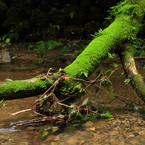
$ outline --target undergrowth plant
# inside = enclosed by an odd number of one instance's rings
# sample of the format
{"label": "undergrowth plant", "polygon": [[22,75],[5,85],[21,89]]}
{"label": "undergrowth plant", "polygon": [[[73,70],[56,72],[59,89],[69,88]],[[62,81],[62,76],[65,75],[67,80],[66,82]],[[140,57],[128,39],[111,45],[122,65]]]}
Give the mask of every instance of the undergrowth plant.
{"label": "undergrowth plant", "polygon": [[51,50],[55,49],[57,47],[62,45],[62,42],[58,41],[51,40],[47,41],[40,41],[38,42],[34,45],[29,45],[28,48],[29,51],[38,51]]}
{"label": "undergrowth plant", "polygon": [[137,38],[136,39],[135,38],[133,42],[134,54],[136,56],[145,56],[145,39]]}
{"label": "undergrowth plant", "polygon": [[19,37],[18,33],[13,31],[14,30],[9,30],[11,31],[0,38],[0,46],[4,47],[9,46],[13,43],[11,42],[16,42],[17,41]]}
{"label": "undergrowth plant", "polygon": [[6,103],[4,99],[0,100],[0,102],[1,106],[2,104],[2,108],[6,106]]}

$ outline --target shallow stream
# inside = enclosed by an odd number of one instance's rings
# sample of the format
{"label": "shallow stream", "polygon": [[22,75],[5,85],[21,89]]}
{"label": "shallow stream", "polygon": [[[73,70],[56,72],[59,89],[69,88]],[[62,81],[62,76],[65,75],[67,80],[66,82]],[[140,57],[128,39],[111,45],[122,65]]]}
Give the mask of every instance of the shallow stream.
{"label": "shallow stream", "polygon": [[[34,96],[32,97],[12,100],[8,100],[0,104],[0,144],[3,145],[62,145],[88,145],[90,144],[95,145],[99,145],[103,144],[108,145],[130,145],[128,144],[137,145],[145,145],[145,127],[144,129],[145,122],[143,117],[131,111],[126,111],[119,113],[114,112],[114,118],[108,119],[97,119],[93,121],[89,121],[82,125],[76,124],[71,126],[67,125],[64,129],[57,131],[59,127],[48,124],[39,125],[35,126],[32,123],[28,126],[19,126],[17,125],[30,120],[35,116],[30,112],[26,112],[13,116],[10,114],[19,111],[31,108],[33,103],[39,96]],[[49,67],[53,67],[51,62],[47,67],[41,66],[42,67],[32,64],[25,64],[21,65],[11,64],[0,65],[0,80],[2,81],[7,78],[15,80],[20,79],[27,79],[37,75],[39,73],[43,73],[47,72]],[[123,97],[127,99],[140,100],[133,91],[129,85],[125,85],[124,82],[125,76],[119,74],[123,71],[121,67],[113,75],[111,78],[114,88],[115,94]],[[96,100],[95,95],[95,91],[90,89],[86,95],[91,99],[97,102],[103,102],[105,107],[113,108],[117,108],[125,106],[124,102],[117,100],[108,105],[109,100],[110,100],[105,92],[101,92],[101,93]],[[38,137],[42,134],[42,127],[44,132],[48,127],[54,129],[54,133],[42,139]],[[101,70],[105,70],[113,68],[111,65],[105,64],[97,69]],[[57,61],[57,66],[54,66],[54,70],[58,69],[58,67],[64,67],[64,63],[58,63]],[[145,72],[143,69],[139,69],[140,73],[145,77]]]}

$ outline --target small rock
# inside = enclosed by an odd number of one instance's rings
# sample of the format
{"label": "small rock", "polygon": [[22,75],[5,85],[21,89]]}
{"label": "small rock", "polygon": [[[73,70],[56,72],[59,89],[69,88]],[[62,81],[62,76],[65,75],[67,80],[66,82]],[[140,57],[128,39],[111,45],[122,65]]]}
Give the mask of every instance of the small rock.
{"label": "small rock", "polygon": [[89,128],[90,131],[95,131],[97,129],[94,127]]}
{"label": "small rock", "polygon": [[95,124],[93,122],[89,121],[84,124],[86,127],[93,126]]}
{"label": "small rock", "polygon": [[4,52],[2,56],[2,59],[1,59],[3,63],[10,63],[12,60],[9,52]]}
{"label": "small rock", "polygon": [[19,145],[29,145],[29,142],[20,142]]}
{"label": "small rock", "polygon": [[69,138],[69,141],[68,139],[67,144],[70,144],[77,145],[78,140],[73,138]]}
{"label": "small rock", "polygon": [[[58,142],[51,142],[51,145],[57,145],[58,144]],[[60,142],[59,143],[60,143]]]}
{"label": "small rock", "polygon": [[55,139],[53,140],[58,141],[60,140],[60,139],[57,135]]}
{"label": "small rock", "polygon": [[145,131],[142,130],[138,132],[140,136],[141,135],[145,135]]}
{"label": "small rock", "polygon": [[136,136],[132,133],[131,132],[128,136],[128,138],[134,138]]}

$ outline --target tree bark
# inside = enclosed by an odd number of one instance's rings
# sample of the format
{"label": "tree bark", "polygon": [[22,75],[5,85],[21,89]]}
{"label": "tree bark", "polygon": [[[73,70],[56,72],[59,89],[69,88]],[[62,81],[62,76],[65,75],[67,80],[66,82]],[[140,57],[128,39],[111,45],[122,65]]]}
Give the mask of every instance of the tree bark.
{"label": "tree bark", "polygon": [[[86,48],[76,59],[74,62],[65,68],[64,69],[65,72],[68,77],[84,78],[89,76],[98,66],[102,61],[108,57],[108,53],[119,51],[118,46],[122,45],[123,47],[124,42],[129,41],[130,41],[137,36],[136,35],[139,30],[144,14],[145,0],[125,0],[112,9],[112,14],[114,14],[115,20],[105,29],[101,31],[101,29],[98,34],[98,35]],[[0,99],[4,98],[5,99],[12,99],[17,98],[22,95],[26,96],[30,95],[31,96],[36,94],[36,90],[41,93],[43,89],[44,90],[51,85],[49,78],[45,81],[40,78],[42,77],[36,77],[31,80],[21,81],[16,81],[4,83],[0,85]],[[64,85],[69,88],[68,90],[72,89],[73,91],[74,87],[80,82],[75,82],[70,79],[65,81]],[[135,81],[135,79],[132,79],[132,84],[135,84],[141,79]],[[50,75],[51,82],[55,82],[51,76]],[[122,57],[122,60],[125,61],[126,59]],[[125,66],[129,65],[124,62]],[[132,73],[132,77],[136,74]],[[129,70],[129,67],[124,67]],[[128,72],[127,75],[129,74]]]}
{"label": "tree bark", "polygon": [[133,56],[133,52],[132,51],[133,49],[131,44],[127,44],[127,46],[125,46],[123,51],[120,53],[120,57],[122,64],[124,68],[124,70],[128,79],[134,90],[141,99],[145,102],[145,84],[143,80],[143,77],[138,73],[135,63]]}

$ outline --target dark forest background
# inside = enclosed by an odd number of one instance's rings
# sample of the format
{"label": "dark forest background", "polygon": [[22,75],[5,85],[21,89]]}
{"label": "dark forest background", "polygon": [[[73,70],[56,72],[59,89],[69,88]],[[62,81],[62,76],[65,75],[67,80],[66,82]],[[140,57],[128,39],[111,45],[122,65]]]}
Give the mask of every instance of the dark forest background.
{"label": "dark forest background", "polygon": [[36,42],[42,40],[56,39],[60,38],[72,40],[77,39],[90,39],[90,34],[94,34],[96,32],[101,28],[107,27],[111,21],[106,19],[109,14],[108,12],[109,8],[117,4],[121,0],[63,0],[0,0],[0,35],[1,37],[7,34],[13,34],[17,35],[17,39],[29,42]]}

